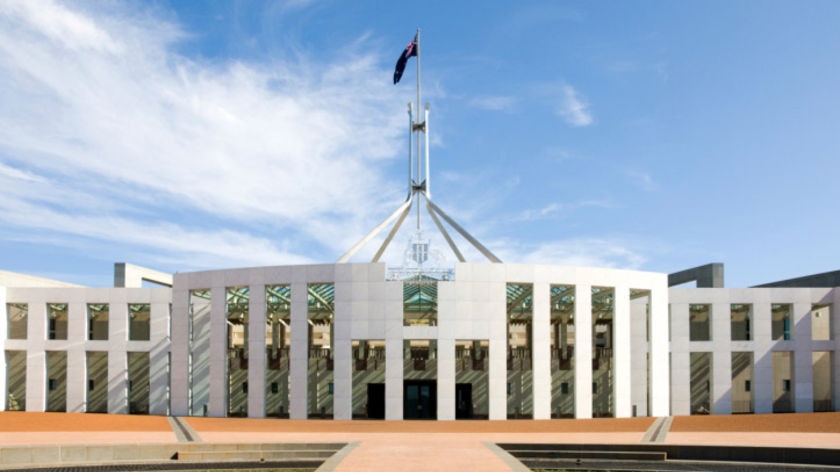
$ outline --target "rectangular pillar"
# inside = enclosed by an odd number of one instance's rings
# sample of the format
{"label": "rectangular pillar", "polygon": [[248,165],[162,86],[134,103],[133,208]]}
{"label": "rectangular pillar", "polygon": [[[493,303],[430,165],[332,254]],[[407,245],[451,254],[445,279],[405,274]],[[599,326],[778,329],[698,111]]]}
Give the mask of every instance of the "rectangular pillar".
{"label": "rectangular pillar", "polygon": [[592,371],[592,340],[593,336],[592,321],[592,286],[588,284],[577,284],[575,288],[575,352],[574,357],[575,379],[575,418],[582,419],[592,418],[592,404],[593,400],[592,385],[593,376]]}
{"label": "rectangular pillar", "polygon": [[[173,416],[185,416],[190,414],[189,403],[190,396],[189,373],[190,340],[189,333],[190,314],[189,303],[189,290],[172,288],[171,311],[171,338],[174,342],[170,342],[170,379],[169,383],[170,389],[170,409],[169,414]],[[185,285],[177,274],[174,277],[174,287],[179,287]],[[156,322],[155,313],[152,312],[151,327],[153,331]]]}
{"label": "rectangular pillar", "polygon": [[[352,341],[349,337],[349,326],[345,327],[335,323],[334,328],[335,337],[332,341],[332,352],[334,365],[333,374],[333,418],[337,420],[352,420],[353,369],[352,348]],[[336,304],[336,318],[342,317],[340,312],[342,305]],[[339,331],[346,332],[339,335]]]}
{"label": "rectangular pillar", "polygon": [[227,417],[227,396],[228,382],[227,365],[228,359],[227,344],[226,293],[226,285],[214,284],[211,290],[210,329],[209,358],[209,387],[208,416],[215,417]]}
{"label": "rectangular pillar", "polygon": [[[175,343],[167,342],[168,343],[158,342],[154,343],[149,351],[150,372],[149,385],[149,413],[153,415],[169,415],[169,399],[167,395],[171,381],[172,364],[170,360],[170,351],[174,344],[186,345],[185,336]],[[170,304],[165,301],[156,301],[150,304],[150,340],[163,340],[167,338],[170,317],[174,316],[174,310],[170,314]],[[125,304],[125,319],[128,319],[127,306]],[[186,398],[186,391],[183,396]]]}
{"label": "rectangular pillar", "polygon": [[28,340],[26,350],[26,411],[44,412],[46,408],[46,356],[45,351],[47,320],[45,300],[29,300],[27,319],[27,336]]}
{"label": "rectangular pillar", "polygon": [[265,389],[266,368],[266,286],[262,284],[249,285],[248,338],[247,342],[248,360],[248,397],[247,401],[248,417],[255,418],[262,418],[266,416],[265,405],[266,387]]}
{"label": "rectangular pillar", "polygon": [[303,419],[307,418],[309,341],[308,312],[308,290],[306,282],[294,282],[291,287],[291,334],[290,357],[290,419]]}
{"label": "rectangular pillar", "polygon": [[404,387],[403,380],[404,376],[403,341],[402,336],[397,334],[402,332],[402,312],[395,313],[400,318],[392,317],[385,321],[388,325],[385,352],[386,357],[385,374],[385,383],[386,407],[385,414],[386,420],[403,420],[403,391]]}
{"label": "rectangular pillar", "polygon": [[651,290],[650,297],[650,395],[651,410],[650,416],[664,417],[670,415],[670,397],[669,344],[668,291],[665,280],[661,284]]}
{"label": "rectangular pillar", "polygon": [[506,285],[503,281],[487,283],[484,292],[488,297],[485,305],[488,312],[486,316],[489,321],[489,359],[488,386],[489,420],[505,420],[507,416],[507,356],[508,346],[506,308]]}
{"label": "rectangular pillar", "polygon": [[757,414],[773,412],[773,380],[772,347],[780,343],[786,343],[791,341],[780,341],[772,339],[772,301],[769,295],[764,296],[760,294],[754,300],[753,310],[755,319],[753,332],[755,333],[753,344],[753,375],[752,388],[753,412]]}
{"label": "rectangular pillar", "polygon": [[[199,416],[209,415],[210,389],[211,376],[210,371],[211,357],[212,302],[203,298],[195,300],[189,322],[191,326],[191,339],[188,335],[189,348],[188,353],[191,358],[192,369],[189,380],[189,387],[191,408],[190,415]],[[218,289],[210,293],[211,298]]]}
{"label": "rectangular pillar", "polygon": [[814,402],[812,344],[812,334],[811,303],[808,299],[796,301],[793,306],[794,343],[795,347],[792,378],[794,391],[794,398],[793,411],[799,413],[808,413],[813,412]]}
{"label": "rectangular pillar", "polygon": [[550,299],[550,283],[533,283],[532,337],[531,344],[533,383],[533,419],[551,419],[551,357],[550,346],[551,342]]}
{"label": "rectangular pillar", "polygon": [[[650,296],[648,291],[648,295],[635,300],[631,299],[630,304],[630,342],[632,355],[631,360],[631,414],[635,416],[649,416],[649,400],[648,391],[650,382],[649,367],[650,352],[647,329],[649,324],[648,319]],[[673,385],[671,391],[673,397]]]}
{"label": "rectangular pillar", "polygon": [[613,362],[615,418],[624,418],[632,416],[631,353],[630,293],[629,286],[616,286],[614,290],[615,310],[613,316]]}
{"label": "rectangular pillar", "polygon": [[83,412],[85,408],[86,388],[87,381],[78,382],[78,379],[86,379],[86,357],[84,349],[88,336],[87,304],[83,302],[68,303],[68,317],[67,338],[66,342],[58,342],[59,346],[50,350],[59,351],[65,351],[67,355],[66,388],[66,412]]}
{"label": "rectangular pillar", "polygon": [[439,338],[437,344],[437,420],[455,420],[455,341],[451,334],[448,334]]}

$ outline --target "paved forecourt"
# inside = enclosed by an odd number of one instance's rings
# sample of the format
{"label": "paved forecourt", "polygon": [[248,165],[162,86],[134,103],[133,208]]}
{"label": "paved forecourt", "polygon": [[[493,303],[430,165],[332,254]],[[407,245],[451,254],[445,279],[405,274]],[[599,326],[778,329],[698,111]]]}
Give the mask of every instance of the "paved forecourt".
{"label": "paved forecourt", "polygon": [[455,421],[348,421],[212,418],[196,417],[172,419],[166,417],[92,414],[0,412],[0,445],[170,443],[189,440],[210,443],[306,443],[347,442],[352,444],[321,469],[340,471],[380,470],[425,471],[432,465],[438,472],[471,470],[498,471],[526,470],[492,443],[571,443],[634,444],[651,441],[669,444],[765,445],[769,446],[837,448],[840,454],[840,413],[704,416],[676,417],[666,422],[651,418],[569,420]]}

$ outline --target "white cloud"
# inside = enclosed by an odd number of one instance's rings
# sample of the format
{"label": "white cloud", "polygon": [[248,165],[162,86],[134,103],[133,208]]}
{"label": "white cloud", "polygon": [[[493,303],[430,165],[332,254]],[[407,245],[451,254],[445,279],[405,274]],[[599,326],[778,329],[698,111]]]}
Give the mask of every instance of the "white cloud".
{"label": "white cloud", "polygon": [[561,206],[555,203],[552,203],[538,209],[527,209],[522,211],[515,216],[513,220],[516,221],[531,221],[549,218],[556,214],[561,210]]}
{"label": "white cloud", "polygon": [[562,86],[562,93],[561,102],[557,113],[562,117],[567,124],[578,127],[588,126],[594,123],[594,119],[590,110],[588,104],[575,88],[569,85]]}
{"label": "white cloud", "polygon": [[478,97],[474,98],[469,101],[469,106],[483,110],[496,111],[503,111],[508,112],[512,111],[515,106],[516,102],[514,98],[509,96],[488,96],[484,97]]}
{"label": "white cloud", "polygon": [[22,170],[17,168],[8,166],[0,163],[0,180],[4,180],[6,178],[30,182],[44,182],[44,178],[26,170]]}
{"label": "white cloud", "polygon": [[651,175],[647,172],[635,170],[627,170],[626,174],[634,183],[646,191],[651,191],[656,190],[657,186]]}
{"label": "white cloud", "polygon": [[[26,209],[3,221],[23,232],[37,229],[116,242],[135,243],[174,257],[179,253],[195,255],[200,247],[206,256],[235,263],[294,262],[302,259],[277,247],[284,234],[300,233],[330,250],[343,251],[348,228],[365,229],[373,220],[359,209],[377,209],[386,194],[402,191],[385,185],[377,163],[402,151],[403,115],[391,105],[402,102],[386,79],[390,71],[377,68],[377,58],[348,51],[338,63],[320,64],[313,58],[275,59],[272,64],[196,62],[177,53],[177,42],[188,36],[179,26],[146,12],[120,11],[120,4],[109,4],[109,11],[87,12],[49,0],[6,0],[0,3],[0,180],[6,183],[0,205],[3,210]],[[200,226],[208,220],[245,228],[234,232]],[[135,216],[142,215],[148,223],[139,223]],[[41,184],[37,190],[24,181]]]}
{"label": "white cloud", "polygon": [[574,238],[565,240],[546,242],[533,247],[522,247],[515,244],[508,245],[502,260],[514,260],[524,263],[562,265],[584,267],[598,267],[628,269],[639,269],[647,262],[647,258],[637,246],[639,245],[631,241],[613,238]]}
{"label": "white cloud", "polygon": [[38,33],[52,42],[59,43],[68,50],[75,51],[86,49],[114,54],[121,54],[124,50],[123,44],[113,38],[107,31],[103,29],[91,18],[72,11],[51,0],[29,0],[25,1],[9,0],[0,5],[0,14],[23,22],[26,28]]}
{"label": "white cloud", "polygon": [[611,209],[616,207],[612,202],[604,200],[589,199],[566,203],[551,203],[539,209],[526,209],[519,212],[510,219],[510,221],[520,222],[553,219],[576,210],[584,208],[594,208]]}
{"label": "white cloud", "polygon": [[539,155],[552,161],[558,163],[571,160],[578,159],[582,158],[573,152],[561,147],[553,146],[548,146],[540,151]]}

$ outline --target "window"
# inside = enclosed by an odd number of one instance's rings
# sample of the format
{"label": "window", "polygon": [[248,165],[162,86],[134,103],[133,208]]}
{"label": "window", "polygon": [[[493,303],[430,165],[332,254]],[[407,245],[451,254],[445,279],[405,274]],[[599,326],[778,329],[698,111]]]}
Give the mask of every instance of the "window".
{"label": "window", "polygon": [[693,305],[689,305],[689,327],[690,341],[707,341],[711,340],[711,325],[710,321],[711,317],[711,305],[691,304]]}
{"label": "window", "polygon": [[108,340],[109,308],[107,304],[87,304],[88,322],[88,340]]}
{"label": "window", "polygon": [[48,339],[53,340],[67,340],[68,315],[68,303],[47,303],[48,329]]}
{"label": "window", "polygon": [[10,303],[6,305],[7,309],[7,339],[27,339],[27,328],[28,308],[28,304],[20,304]]}
{"label": "window", "polygon": [[771,307],[772,317],[772,340],[791,340],[791,323],[792,305],[788,304],[773,304]]}
{"label": "window", "polygon": [[149,304],[129,304],[129,308],[128,312],[129,316],[129,340],[134,341],[146,341],[150,340],[150,324],[151,312]]}
{"label": "window", "polygon": [[748,341],[752,340],[751,335],[751,305],[747,304],[732,304],[730,308],[731,324],[731,341]]}
{"label": "window", "polygon": [[791,390],[791,383],[790,379],[783,379],[782,382],[782,388],[784,392],[790,392]]}

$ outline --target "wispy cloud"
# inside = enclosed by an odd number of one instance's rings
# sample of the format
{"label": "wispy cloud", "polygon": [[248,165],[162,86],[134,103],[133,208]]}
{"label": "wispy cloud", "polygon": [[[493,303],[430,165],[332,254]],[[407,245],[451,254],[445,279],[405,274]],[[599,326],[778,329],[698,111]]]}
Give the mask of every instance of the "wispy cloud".
{"label": "wispy cloud", "polygon": [[33,182],[44,182],[43,178],[31,172],[17,168],[8,166],[0,163],[0,179],[4,179],[7,178],[20,181]]}
{"label": "wispy cloud", "polygon": [[580,157],[575,155],[575,153],[564,148],[559,147],[555,146],[552,146],[541,149],[540,156],[544,157],[554,162],[562,162],[575,159],[579,159]]}
{"label": "wispy cloud", "polygon": [[647,258],[637,244],[631,241],[615,238],[573,238],[569,239],[547,242],[531,247],[522,247],[515,244],[507,246],[502,259],[521,261],[524,263],[613,268],[626,269],[639,269],[647,262]]}
{"label": "wispy cloud", "polygon": [[474,98],[469,101],[469,106],[484,110],[509,112],[513,110],[516,104],[516,101],[514,97],[506,96],[489,96],[485,97],[478,97]]}
{"label": "wispy cloud", "polygon": [[538,209],[525,209],[514,216],[513,221],[531,221],[547,219],[552,217],[561,211],[561,206],[555,203],[552,203]]}
{"label": "wispy cloud", "polygon": [[[89,12],[48,0],[7,0],[0,3],[0,179],[5,183],[0,210],[14,215],[3,222],[24,232],[38,229],[66,235],[137,244],[168,255],[201,253],[231,263],[294,262],[302,259],[283,249],[282,234],[302,234],[328,251],[344,249],[340,228],[364,228],[372,220],[358,209],[378,207],[388,189],[374,164],[401,151],[402,115],[391,110],[398,93],[383,80],[388,71],[379,70],[377,57],[346,51],[339,62],[322,64],[301,55],[291,60],[276,58],[272,64],[198,62],[177,54],[178,42],[189,36],[175,23],[113,4],[103,12]],[[218,228],[226,224],[244,229],[230,232]],[[41,183],[42,194],[23,182]]]}
{"label": "wispy cloud", "polygon": [[615,205],[608,201],[602,200],[593,200],[595,199],[566,203],[551,203],[541,208],[535,209],[526,209],[513,216],[510,220],[519,222],[528,221],[535,221],[556,218],[582,208],[599,208],[606,209],[615,208]]}
{"label": "wispy cloud", "polygon": [[636,170],[627,170],[626,174],[635,184],[641,188],[646,191],[651,191],[656,190],[657,186],[653,178],[648,172]]}
{"label": "wispy cloud", "polygon": [[594,123],[594,118],[589,108],[589,105],[576,89],[570,85],[564,85],[562,88],[562,94],[557,112],[564,120],[568,124],[572,126],[581,127],[588,126]]}

